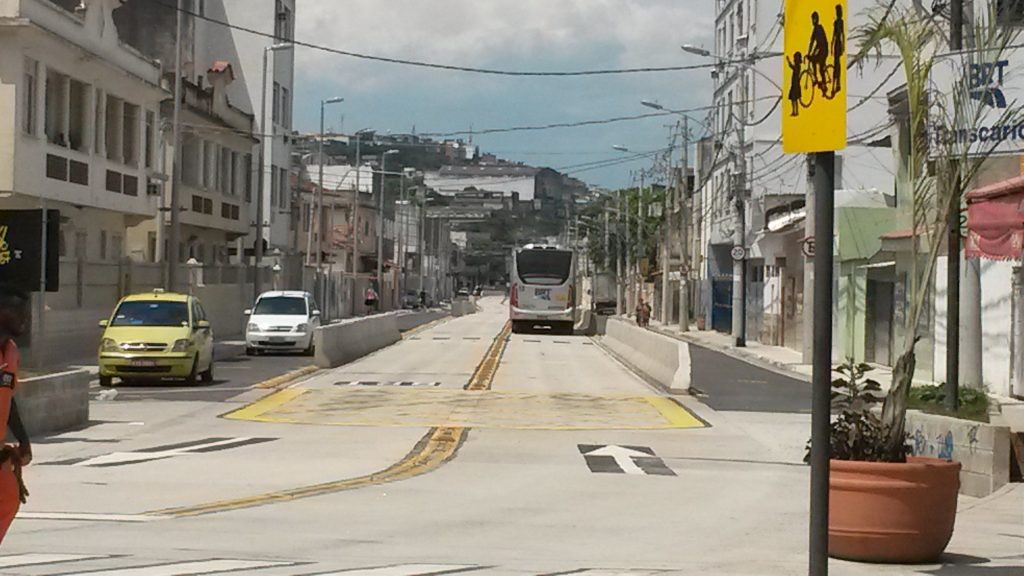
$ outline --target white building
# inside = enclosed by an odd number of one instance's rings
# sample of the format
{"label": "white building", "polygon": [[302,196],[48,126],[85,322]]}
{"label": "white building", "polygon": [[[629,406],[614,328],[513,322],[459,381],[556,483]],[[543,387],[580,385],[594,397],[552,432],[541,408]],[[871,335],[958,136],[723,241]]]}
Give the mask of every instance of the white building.
{"label": "white building", "polygon": [[0,3],[0,193],[8,194],[0,202],[6,208],[59,208],[62,218],[61,255],[94,261],[118,261],[125,253],[126,229],[156,215],[158,182],[164,177],[158,147],[161,132],[160,103],[168,95],[161,87],[159,65],[120,42],[111,12],[117,2],[94,0],[84,3],[86,10],[76,10],[77,0],[7,0]]}
{"label": "white building", "polygon": [[[708,326],[725,332],[731,329],[733,265],[732,261],[733,233],[740,221],[736,200],[741,201],[745,249],[746,334],[746,339],[803,350],[804,257],[802,251],[808,181],[805,154],[784,155],[781,144],[781,115],[788,112],[789,102],[782,88],[784,60],[766,55],[783,51],[782,1],[716,0],[716,27],[714,55],[728,62],[713,69],[715,110],[708,124],[718,139],[700,155],[707,171],[700,200],[704,245],[702,311]],[[848,146],[836,155],[836,189],[890,191],[894,188],[893,161],[889,141],[891,123],[885,95],[898,84],[899,76],[888,78],[899,60],[886,59],[879,65],[872,61],[843,78],[848,94]],[[866,0],[849,1],[846,29],[850,30],[866,20],[863,11],[876,5]]]}
{"label": "white building", "polygon": [[535,167],[511,165],[485,165],[449,166],[445,165],[438,172],[426,172],[425,177],[425,185],[443,195],[453,196],[471,188],[489,191],[499,191],[510,197],[517,195],[522,202],[533,201],[536,191],[536,177],[540,170]]}

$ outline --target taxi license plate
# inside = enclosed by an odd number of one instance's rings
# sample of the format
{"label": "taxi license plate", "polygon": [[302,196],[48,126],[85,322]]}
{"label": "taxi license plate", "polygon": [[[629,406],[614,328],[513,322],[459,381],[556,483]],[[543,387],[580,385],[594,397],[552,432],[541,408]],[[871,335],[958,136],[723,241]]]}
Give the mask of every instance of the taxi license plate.
{"label": "taxi license plate", "polygon": [[270,342],[284,342],[285,338],[281,336],[272,336],[268,338]]}
{"label": "taxi license plate", "polygon": [[156,367],[156,362],[152,360],[130,360],[130,366],[135,367]]}

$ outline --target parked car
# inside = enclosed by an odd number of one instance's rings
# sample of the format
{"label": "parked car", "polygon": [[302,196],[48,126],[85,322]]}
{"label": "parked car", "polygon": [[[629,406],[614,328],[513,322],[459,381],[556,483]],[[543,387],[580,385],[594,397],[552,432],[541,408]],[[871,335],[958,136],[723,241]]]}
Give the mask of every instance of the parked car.
{"label": "parked car", "polygon": [[470,295],[468,288],[461,288],[457,291],[456,296],[456,298],[463,298],[468,299]]}
{"label": "parked car", "polygon": [[253,309],[244,311],[248,318],[245,337],[246,343],[246,353],[251,356],[267,351],[302,352],[312,356],[314,349],[313,337],[315,329],[320,325],[320,313],[310,293],[298,291],[268,291],[258,297]]}
{"label": "parked car", "polygon": [[170,378],[180,378],[193,385],[199,377],[204,382],[212,382],[214,369],[213,348],[214,340],[212,328],[200,301],[192,296],[155,290],[152,292],[127,296],[119,302],[110,318],[100,321],[100,326],[104,329],[98,355],[100,386],[113,386],[113,377],[118,377],[123,381]]}
{"label": "parked car", "polygon": [[414,309],[420,307],[420,298],[418,293],[414,290],[407,290],[403,298],[402,303],[402,307],[405,309]]}

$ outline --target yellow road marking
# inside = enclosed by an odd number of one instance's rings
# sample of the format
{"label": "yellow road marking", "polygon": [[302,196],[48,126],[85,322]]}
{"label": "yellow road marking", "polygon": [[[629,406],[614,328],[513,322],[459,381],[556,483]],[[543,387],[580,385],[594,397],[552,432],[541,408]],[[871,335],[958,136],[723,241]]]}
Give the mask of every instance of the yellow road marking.
{"label": "yellow road marking", "polygon": [[278,408],[297,398],[309,390],[298,388],[288,388],[273,393],[253,403],[239,409],[223,415],[224,418],[239,420],[258,420],[266,413],[276,408]]}
{"label": "yellow road marking", "polygon": [[299,378],[303,376],[311,374],[319,370],[318,366],[309,365],[267,380],[253,386],[253,388],[262,389],[267,389],[276,388]]}
{"label": "yellow road marking", "polygon": [[674,427],[682,428],[701,427],[707,426],[703,421],[694,416],[691,412],[679,404],[666,397],[645,397],[645,400],[649,403]]}
{"label": "yellow road marking", "polygon": [[367,486],[400,481],[424,474],[431,471],[453,458],[466,435],[466,430],[462,428],[443,427],[430,430],[407,456],[397,463],[382,471],[350,479],[317,484],[234,499],[225,500],[198,505],[163,509],[147,512],[146,515],[175,518],[189,517],[254,507],[270,503],[281,502],[351,490]]}
{"label": "yellow road marking", "polygon": [[495,338],[483,360],[478,366],[466,387],[466,390],[475,391],[489,390],[491,386],[507,344],[511,330],[511,322],[507,321],[502,329]]}

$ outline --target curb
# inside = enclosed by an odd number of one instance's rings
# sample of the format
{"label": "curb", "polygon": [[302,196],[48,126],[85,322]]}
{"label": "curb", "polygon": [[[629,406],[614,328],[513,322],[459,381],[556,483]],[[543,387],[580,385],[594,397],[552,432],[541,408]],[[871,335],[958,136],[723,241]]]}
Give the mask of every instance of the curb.
{"label": "curb", "polygon": [[811,376],[792,369],[789,364],[773,361],[733,347],[704,341],[684,333],[673,333],[662,328],[651,326],[651,330],[668,337],[720,353],[740,361],[807,383],[811,383]]}
{"label": "curb", "polygon": [[268,389],[277,388],[304,376],[312,374],[320,370],[317,366],[310,365],[292,371],[264,381],[256,384],[251,387],[253,389]]}

